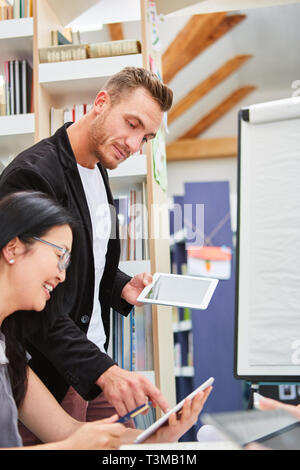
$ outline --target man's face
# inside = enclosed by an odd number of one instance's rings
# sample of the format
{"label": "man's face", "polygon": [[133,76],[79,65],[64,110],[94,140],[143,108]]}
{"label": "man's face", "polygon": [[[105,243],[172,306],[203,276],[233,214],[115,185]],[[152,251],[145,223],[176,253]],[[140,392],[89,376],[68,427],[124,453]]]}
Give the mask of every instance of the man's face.
{"label": "man's face", "polygon": [[163,114],[159,105],[144,88],[139,88],[125,95],[116,105],[111,105],[109,98],[105,94],[96,99],[95,106],[98,112],[98,116],[94,120],[90,129],[89,139],[90,151],[95,157],[105,168],[112,169],[116,168],[119,164],[131,155],[139,151],[144,143],[153,138],[156,134],[162,122]]}

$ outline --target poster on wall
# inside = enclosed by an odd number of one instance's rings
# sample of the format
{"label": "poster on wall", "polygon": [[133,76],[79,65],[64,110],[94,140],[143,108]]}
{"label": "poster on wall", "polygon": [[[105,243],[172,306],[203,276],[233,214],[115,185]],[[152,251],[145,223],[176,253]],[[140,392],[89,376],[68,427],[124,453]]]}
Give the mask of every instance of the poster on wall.
{"label": "poster on wall", "polygon": [[161,42],[159,34],[158,19],[155,1],[150,0],[148,6],[149,17],[150,21],[151,37],[151,44],[153,49],[159,52],[161,51]]}
{"label": "poster on wall", "polygon": [[154,170],[154,177],[156,181],[161,187],[163,191],[167,191],[167,172],[166,155],[166,151],[164,135],[161,127],[157,133],[155,138],[152,141],[152,155]]}

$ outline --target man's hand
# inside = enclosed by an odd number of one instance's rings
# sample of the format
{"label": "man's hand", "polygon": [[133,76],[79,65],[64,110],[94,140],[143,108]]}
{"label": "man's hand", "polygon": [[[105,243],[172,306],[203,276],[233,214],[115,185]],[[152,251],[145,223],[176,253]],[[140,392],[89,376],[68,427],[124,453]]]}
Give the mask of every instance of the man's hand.
{"label": "man's hand", "polygon": [[101,388],[107,401],[114,406],[119,416],[122,416],[148,401],[152,401],[152,406],[158,405],[165,413],[170,407],[168,403],[158,388],[151,383],[146,377],[139,373],[127,371],[115,365],[105,371],[97,381],[97,383]]}
{"label": "man's hand", "polygon": [[203,391],[201,391],[192,399],[186,399],[179,414],[173,413],[171,414],[166,424],[158,429],[154,435],[148,438],[145,442],[151,443],[160,442],[175,442],[197,422],[200,413],[208,397],[212,390],[211,386]]}
{"label": "man's hand", "polygon": [[124,287],[120,296],[129,303],[133,305],[140,306],[144,304],[136,302],[138,297],[144,288],[152,282],[152,275],[149,273],[142,273],[133,277]]}

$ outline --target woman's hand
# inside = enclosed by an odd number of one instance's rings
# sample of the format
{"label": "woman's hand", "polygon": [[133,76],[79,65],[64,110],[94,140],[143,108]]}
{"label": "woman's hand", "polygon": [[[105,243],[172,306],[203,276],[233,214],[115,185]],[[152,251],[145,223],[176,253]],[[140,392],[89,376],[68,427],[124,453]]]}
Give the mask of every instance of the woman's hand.
{"label": "woman's hand", "polygon": [[60,448],[68,449],[89,450],[115,450],[120,448],[122,437],[126,430],[126,428],[121,424],[115,422],[118,418],[117,414],[112,416],[112,417],[94,422],[84,423],[73,433],[66,439],[61,444]]}
{"label": "woman's hand", "polygon": [[175,442],[196,423],[199,415],[212,389],[211,385],[205,391],[201,391],[192,399],[186,399],[180,413],[172,413],[169,418],[168,423],[157,430],[155,434],[147,439],[145,442],[151,443],[158,442]]}

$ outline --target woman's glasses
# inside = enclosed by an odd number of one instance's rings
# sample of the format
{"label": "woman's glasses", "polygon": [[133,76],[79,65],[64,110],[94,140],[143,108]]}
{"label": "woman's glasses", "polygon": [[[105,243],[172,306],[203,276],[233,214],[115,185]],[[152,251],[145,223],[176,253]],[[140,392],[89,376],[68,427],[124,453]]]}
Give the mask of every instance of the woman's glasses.
{"label": "woman's glasses", "polygon": [[59,259],[58,262],[58,267],[60,271],[63,271],[67,269],[70,264],[71,260],[71,253],[65,248],[56,245],[52,243],[35,236],[34,235],[33,239],[53,247],[62,252],[62,254]]}

